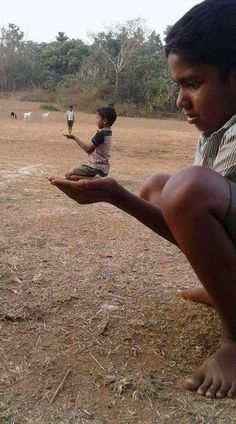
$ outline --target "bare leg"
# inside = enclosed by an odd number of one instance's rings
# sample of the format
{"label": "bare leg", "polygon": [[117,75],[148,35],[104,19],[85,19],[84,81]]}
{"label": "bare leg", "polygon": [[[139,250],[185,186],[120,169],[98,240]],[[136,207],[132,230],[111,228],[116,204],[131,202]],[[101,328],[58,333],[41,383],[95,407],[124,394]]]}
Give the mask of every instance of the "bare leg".
{"label": "bare leg", "polygon": [[169,179],[172,176],[169,174],[155,174],[151,176],[144,182],[144,183],[141,188],[139,194],[140,197],[156,205],[159,205],[160,201],[161,193],[166,183]]}
{"label": "bare leg", "polygon": [[236,320],[235,316],[236,304],[236,248],[226,231],[222,222],[227,212],[230,201],[230,193],[227,180],[213,171],[199,167],[190,167],[173,176],[166,184],[161,194],[161,204],[164,217],[181,249],[186,256],[195,272],[211,298],[219,314],[223,328],[223,333],[220,347],[213,356],[206,361],[187,381],[187,387],[204,396],[222,398],[227,396],[231,397],[236,395]]}
{"label": "bare leg", "polygon": [[74,169],[66,173],[65,176],[66,179],[72,181],[78,181],[84,179],[92,179],[103,178],[99,175],[96,175],[93,177],[88,176],[84,175],[80,175],[79,173],[79,169],[75,168]]}
{"label": "bare leg", "polygon": [[[89,179],[94,179],[103,178],[99,175],[97,175],[93,177],[79,175],[77,174],[72,174],[65,178],[68,180],[73,181],[78,181],[84,179],[88,180]],[[67,173],[66,175],[68,175]]]}
{"label": "bare leg", "polygon": [[[169,174],[154,174],[147,179],[141,188],[139,195],[146,200],[150,201],[154,204],[160,204],[161,194],[166,182],[170,179],[171,175]],[[198,288],[179,290],[178,295],[186,300],[190,300],[198,303],[202,303],[210,306],[214,306],[214,303],[207,292],[203,287],[198,287]]]}

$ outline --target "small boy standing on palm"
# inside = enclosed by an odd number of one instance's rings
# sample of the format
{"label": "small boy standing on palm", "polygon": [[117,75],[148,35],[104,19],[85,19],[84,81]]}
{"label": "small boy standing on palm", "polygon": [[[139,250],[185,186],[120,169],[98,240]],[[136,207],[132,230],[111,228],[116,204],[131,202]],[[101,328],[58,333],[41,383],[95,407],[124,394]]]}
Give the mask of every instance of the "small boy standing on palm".
{"label": "small boy standing on palm", "polygon": [[68,133],[71,134],[75,119],[75,114],[73,110],[73,105],[70,105],[66,115],[67,117],[67,121]]}

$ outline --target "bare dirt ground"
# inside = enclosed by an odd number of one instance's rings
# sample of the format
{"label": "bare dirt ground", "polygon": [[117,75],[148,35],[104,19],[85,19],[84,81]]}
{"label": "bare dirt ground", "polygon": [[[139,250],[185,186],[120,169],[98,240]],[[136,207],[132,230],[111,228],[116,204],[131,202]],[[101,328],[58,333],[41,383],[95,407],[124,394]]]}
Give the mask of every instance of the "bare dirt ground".
{"label": "bare dirt ground", "polygon": [[[133,423],[236,423],[235,400],[212,401],[184,391],[183,380],[217,347],[220,331],[219,324],[213,309],[183,301],[175,295],[178,288],[197,285],[197,280],[183,256],[178,250],[127,215],[107,204],[79,206],[50,185],[46,178],[51,175],[61,176],[73,166],[86,160],[84,153],[71,141],[61,137],[66,130],[64,113],[52,112],[49,121],[42,121],[39,104],[22,102],[12,99],[0,99],[0,163],[1,212],[0,349],[0,423],[34,423],[43,424],[64,423],[128,424]],[[161,171],[172,172],[192,162],[197,134],[187,123],[180,121],[119,118],[114,127],[111,176],[115,177],[129,190],[136,192],[142,181],[150,174]],[[78,113],[74,132],[80,134],[82,139],[88,140],[96,130],[95,116]],[[32,121],[23,123],[22,116],[23,111],[33,111]],[[9,115],[13,109],[19,118],[12,122]]]}

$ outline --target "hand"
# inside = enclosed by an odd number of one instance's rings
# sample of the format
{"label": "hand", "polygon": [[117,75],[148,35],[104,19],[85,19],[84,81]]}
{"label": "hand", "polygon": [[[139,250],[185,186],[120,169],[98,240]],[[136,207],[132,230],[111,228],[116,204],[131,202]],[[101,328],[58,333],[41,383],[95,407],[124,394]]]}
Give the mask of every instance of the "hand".
{"label": "hand", "polygon": [[59,179],[54,177],[50,177],[49,180],[52,185],[54,185],[67,195],[69,197],[75,201],[80,204],[87,204],[99,202],[105,202],[112,203],[116,201],[122,189],[122,187],[113,179],[109,177],[105,177],[97,179],[91,180],[86,179],[82,179],[78,181],[71,181],[64,179]]}
{"label": "hand", "polygon": [[66,138],[75,140],[76,137],[74,135],[70,134],[64,134],[62,135],[66,137]]}

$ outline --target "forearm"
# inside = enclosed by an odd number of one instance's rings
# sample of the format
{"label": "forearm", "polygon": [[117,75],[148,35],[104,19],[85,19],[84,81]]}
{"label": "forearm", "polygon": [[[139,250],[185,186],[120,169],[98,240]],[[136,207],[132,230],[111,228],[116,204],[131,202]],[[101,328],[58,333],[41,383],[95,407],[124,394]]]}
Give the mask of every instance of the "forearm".
{"label": "forearm", "polygon": [[82,151],[83,149],[87,154],[88,152],[88,145],[81,140],[77,137],[74,137],[74,141],[78,144],[81,149],[82,147]]}
{"label": "forearm", "polygon": [[153,204],[145,200],[130,192],[123,187],[118,185],[117,195],[108,202],[132,216],[156,233],[167,240],[177,245],[177,244],[165,221],[161,210],[159,206]]}

